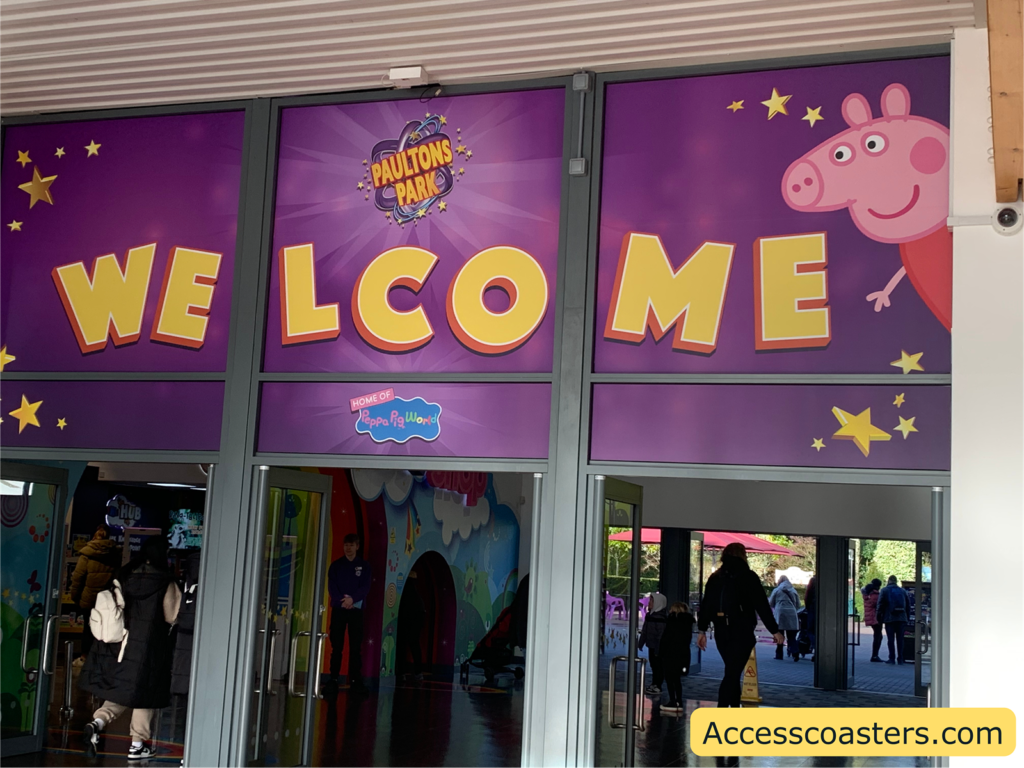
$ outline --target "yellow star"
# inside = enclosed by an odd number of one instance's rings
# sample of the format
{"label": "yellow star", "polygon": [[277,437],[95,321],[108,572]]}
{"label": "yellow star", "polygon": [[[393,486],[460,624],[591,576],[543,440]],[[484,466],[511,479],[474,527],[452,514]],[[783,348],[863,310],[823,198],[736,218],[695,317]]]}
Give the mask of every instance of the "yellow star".
{"label": "yellow star", "polygon": [[426,112],[425,114],[425,118],[429,119],[431,117],[431,113],[430,112]]}
{"label": "yellow star", "polygon": [[445,116],[441,115],[440,118],[440,122],[441,126],[446,125],[447,121]]}
{"label": "yellow star", "polygon": [[10,594],[10,590],[11,589],[7,588],[3,590],[2,595],[3,598],[9,598]]}
{"label": "yellow star", "polygon": [[98,156],[98,150],[102,145],[97,143],[93,140],[91,140],[90,144],[84,147],[88,151],[87,158],[94,155]]}
{"label": "yellow star", "polygon": [[891,366],[901,368],[905,375],[912,371],[925,371],[919,362],[924,353],[917,353],[913,355],[909,355],[906,351],[901,350],[901,358],[890,363]]}
{"label": "yellow star", "polygon": [[870,423],[871,412],[869,407],[856,416],[834,406],[832,411],[842,426],[832,437],[839,439],[852,440],[865,457],[869,455],[871,441],[887,441],[891,440],[891,435]]}
{"label": "yellow star", "polygon": [[919,431],[914,425],[916,417],[912,417],[908,419],[904,419],[903,417],[899,417],[899,425],[894,428],[895,430],[903,433],[904,440],[906,440],[910,432],[917,432]]}
{"label": "yellow star", "polygon": [[365,158],[362,162],[363,165],[367,165],[367,161],[368,162]]}
{"label": "yellow star", "polygon": [[12,220],[12,222],[7,225],[11,231],[21,231],[22,222],[16,220]]}
{"label": "yellow star", "polygon": [[444,212],[447,208],[447,204],[445,201],[441,201],[438,205],[438,210]]}
{"label": "yellow star", "polygon": [[8,354],[6,345],[0,347],[0,372],[2,372],[8,363],[15,361],[16,359],[15,355]]}
{"label": "yellow star", "polygon": [[57,422],[57,427],[61,429],[63,432],[63,429],[67,426],[67,422],[65,418],[60,418]]}
{"label": "yellow star", "polygon": [[43,178],[40,174],[37,165],[34,168],[32,181],[19,185],[19,189],[27,192],[30,196],[30,210],[40,199],[52,205],[53,201],[49,188],[52,183],[57,177],[56,175]]}
{"label": "yellow star", "polygon": [[55,152],[55,156],[59,158],[63,157],[66,153],[63,147],[58,147]]}
{"label": "yellow star", "polygon": [[419,209],[416,214],[417,218],[421,218],[425,216],[427,214],[426,213],[425,209]]}
{"label": "yellow star", "polygon": [[768,120],[772,119],[776,114],[780,113],[784,115],[788,115],[785,105],[792,96],[788,95],[783,96],[778,93],[777,89],[773,88],[771,99],[760,102],[768,108]]}
{"label": "yellow star", "polygon": [[27,151],[26,152],[18,151],[18,157],[15,162],[20,163],[23,168],[29,163],[32,162]]}
{"label": "yellow star", "polygon": [[825,446],[823,439],[817,438],[812,441],[812,446],[816,451],[820,452]]}
{"label": "yellow star", "polygon": [[735,113],[736,111],[744,109],[744,100],[737,101],[733,101],[727,108],[728,109]]}
{"label": "yellow star", "polygon": [[807,114],[801,119],[809,122],[812,128],[817,121],[825,120],[820,114],[821,107],[820,106],[812,110],[810,107],[806,107]]}
{"label": "yellow star", "polygon": [[460,168],[459,173],[459,175],[463,175],[465,172],[465,168]]}
{"label": "yellow star", "polygon": [[410,140],[414,141],[418,140],[422,137],[421,136],[419,132],[413,132],[410,136]]}
{"label": "yellow star", "polygon": [[905,402],[905,393],[901,393],[896,396],[893,404],[898,408]]}
{"label": "yellow star", "polygon": [[468,159],[472,157],[473,154],[471,150],[467,150],[466,154],[466,158]]}
{"label": "yellow star", "polygon": [[36,412],[43,401],[38,401],[30,404],[23,393],[21,401],[21,406],[13,411],[8,413],[19,420],[19,435],[28,423],[39,428],[40,424],[36,415]]}
{"label": "yellow star", "polygon": [[364,185],[361,181],[357,184],[357,188],[360,190],[364,189]]}
{"label": "yellow star", "polygon": [[466,147],[460,143],[457,147],[455,152],[460,154],[465,153],[466,149]]}

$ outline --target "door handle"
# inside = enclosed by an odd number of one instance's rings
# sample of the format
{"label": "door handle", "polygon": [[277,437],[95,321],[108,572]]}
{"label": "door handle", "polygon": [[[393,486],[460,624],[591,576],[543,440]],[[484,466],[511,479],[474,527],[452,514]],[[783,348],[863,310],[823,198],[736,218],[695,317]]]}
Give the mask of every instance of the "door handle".
{"label": "door handle", "polygon": [[59,622],[60,618],[59,614],[48,618],[43,641],[43,649],[42,670],[44,674],[52,676],[56,673],[53,667],[54,656],[53,647],[53,634],[52,629],[55,622]]}
{"label": "door handle", "polygon": [[289,672],[288,693],[293,697],[304,698],[307,692],[297,693],[295,689],[296,668],[296,661],[299,639],[304,636],[309,637],[312,633],[309,631],[300,631],[293,637],[291,645],[291,654],[289,666]]}
{"label": "door handle", "polygon": [[[611,660],[609,668],[609,726],[615,729],[625,729],[627,724],[616,722],[614,717],[616,688],[615,683],[615,676],[619,662],[629,662],[628,656],[616,656]],[[639,717],[634,726],[634,730],[645,731],[644,715],[646,703],[646,699],[643,693],[645,687],[646,669],[645,659],[635,658],[634,663],[641,663],[639,679],[640,699]]]}
{"label": "door handle", "polygon": [[317,700],[323,699],[321,688],[321,672],[324,647],[324,643],[329,634],[323,633],[318,635],[318,639],[316,651],[316,660],[314,678],[314,695]]}
{"label": "door handle", "polygon": [[33,674],[39,672],[38,668],[29,668],[26,666],[27,662],[27,656],[29,640],[29,631],[31,623],[33,617],[27,617],[24,624],[20,662],[22,671],[27,674]]}
{"label": "door handle", "polygon": [[614,729],[625,729],[625,723],[616,723],[614,714],[615,710],[615,701],[616,691],[615,682],[618,663],[621,661],[628,661],[628,657],[624,656],[617,656],[612,658],[609,667],[609,686],[608,690],[609,704],[609,726]]}
{"label": "door handle", "polygon": [[[263,688],[266,687],[266,692],[270,695],[277,695],[272,686],[274,657],[276,642],[276,637],[279,631],[275,629],[270,632],[269,651],[269,659],[266,674],[266,686],[262,685],[254,689],[254,693],[259,694],[263,693]],[[258,634],[266,634],[266,629],[259,629]]]}
{"label": "door handle", "polygon": [[643,732],[645,731],[645,718],[646,696],[645,692],[646,660],[638,658],[633,661],[640,664],[639,687],[640,706],[637,720],[634,724],[634,729]]}

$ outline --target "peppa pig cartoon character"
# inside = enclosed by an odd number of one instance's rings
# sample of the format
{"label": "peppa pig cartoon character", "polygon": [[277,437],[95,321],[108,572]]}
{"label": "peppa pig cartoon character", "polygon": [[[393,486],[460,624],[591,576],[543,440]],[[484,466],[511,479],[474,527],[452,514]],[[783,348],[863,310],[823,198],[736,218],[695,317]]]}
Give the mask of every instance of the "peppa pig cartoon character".
{"label": "peppa pig cartoon character", "polygon": [[890,295],[902,278],[907,275],[920,297],[947,330],[951,329],[952,289],[952,237],[945,226],[948,209],[949,129],[932,120],[910,114],[910,94],[905,86],[894,82],[885,89],[881,98],[882,117],[873,119],[868,101],[859,92],[848,95],[842,104],[842,114],[849,128],[819,145],[791,164],[783,176],[782,193],[789,206],[798,211],[830,211],[848,208],[855,225],[868,237],[880,242],[898,244],[903,265],[883,289],[867,295],[877,313],[890,305]]}

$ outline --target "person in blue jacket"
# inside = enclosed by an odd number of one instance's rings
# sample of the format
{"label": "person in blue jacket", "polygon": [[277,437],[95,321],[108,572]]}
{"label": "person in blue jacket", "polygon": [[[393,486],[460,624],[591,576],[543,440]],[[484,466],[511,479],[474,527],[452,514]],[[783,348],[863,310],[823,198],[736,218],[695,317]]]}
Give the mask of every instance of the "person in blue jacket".
{"label": "person in blue jacket", "polygon": [[338,683],[345,640],[345,633],[347,628],[350,647],[347,679],[352,691],[366,691],[361,673],[362,661],[361,647],[363,634],[363,603],[367,596],[371,585],[370,565],[359,555],[361,540],[357,534],[347,534],[343,541],[344,556],[333,562],[328,570],[328,587],[331,610],[329,635],[331,644],[330,675],[331,688],[335,689]]}
{"label": "person in blue jacket", "polygon": [[878,620],[884,624],[888,650],[888,658],[886,664],[904,664],[904,633],[909,617],[910,600],[906,591],[898,585],[896,575],[891,575],[888,579],[887,585],[880,592],[876,609]]}

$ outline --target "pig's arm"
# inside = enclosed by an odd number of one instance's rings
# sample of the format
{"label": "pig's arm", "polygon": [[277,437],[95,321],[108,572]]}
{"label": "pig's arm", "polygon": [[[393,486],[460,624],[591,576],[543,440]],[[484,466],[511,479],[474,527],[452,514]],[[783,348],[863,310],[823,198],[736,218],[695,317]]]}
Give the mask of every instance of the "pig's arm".
{"label": "pig's arm", "polygon": [[882,308],[890,306],[889,296],[894,289],[906,274],[906,269],[902,266],[890,280],[886,286],[882,291],[874,292],[867,296],[866,300],[875,302],[874,312],[880,312]]}

